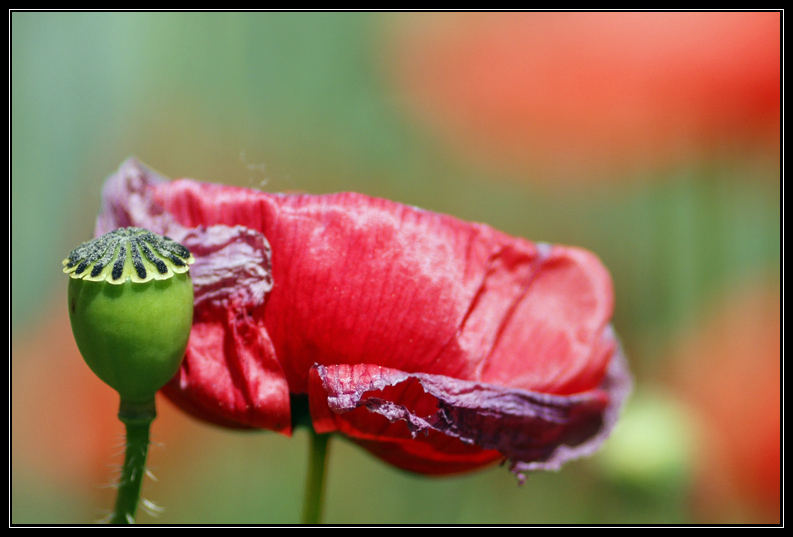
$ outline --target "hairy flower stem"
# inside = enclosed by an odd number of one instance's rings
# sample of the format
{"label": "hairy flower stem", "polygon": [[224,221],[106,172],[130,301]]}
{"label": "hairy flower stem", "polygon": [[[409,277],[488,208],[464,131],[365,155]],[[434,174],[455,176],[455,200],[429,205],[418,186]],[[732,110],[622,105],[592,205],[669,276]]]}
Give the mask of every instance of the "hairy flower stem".
{"label": "hairy flower stem", "polygon": [[150,426],[156,415],[155,403],[153,398],[150,402],[142,403],[132,403],[121,400],[118,417],[125,424],[126,430],[125,459],[118,487],[115,507],[110,520],[111,524],[133,524],[140,497],[142,481],[146,471],[145,465],[148,451]]}
{"label": "hairy flower stem", "polygon": [[324,502],[324,495],[326,475],[326,466],[330,434],[318,434],[309,426],[310,443],[309,450],[309,467],[307,476],[304,508],[302,518],[302,524],[319,524],[321,521]]}

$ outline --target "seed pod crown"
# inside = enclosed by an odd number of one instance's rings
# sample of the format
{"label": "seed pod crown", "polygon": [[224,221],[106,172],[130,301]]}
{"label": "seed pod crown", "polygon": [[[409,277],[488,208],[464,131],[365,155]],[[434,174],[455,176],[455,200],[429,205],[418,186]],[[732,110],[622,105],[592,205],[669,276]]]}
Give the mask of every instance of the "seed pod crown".
{"label": "seed pod crown", "polygon": [[167,237],[160,236],[142,228],[129,227],[118,229],[93,240],[85,242],[73,250],[63,262],[63,272],[69,274],[71,278],[92,281],[106,281],[113,284],[123,284],[128,278],[135,283],[143,283],[154,279],[159,280],[169,279],[175,274],[187,272],[191,263],[196,261],[187,248]]}

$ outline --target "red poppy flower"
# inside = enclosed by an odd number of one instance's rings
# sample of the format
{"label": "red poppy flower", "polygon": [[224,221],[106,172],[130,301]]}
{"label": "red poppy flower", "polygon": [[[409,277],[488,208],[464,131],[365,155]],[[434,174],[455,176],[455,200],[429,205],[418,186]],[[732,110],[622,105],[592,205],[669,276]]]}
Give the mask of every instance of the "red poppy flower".
{"label": "red poppy flower", "polygon": [[512,459],[514,471],[557,468],[567,460],[594,452],[610,432],[629,390],[630,376],[609,323],[614,303],[610,275],[593,255],[580,249],[531,243],[482,225],[380,199],[349,193],[319,196],[275,194],[189,180],[166,181],[130,159],[106,183],[96,233],[127,225],[146,227],[183,243],[194,255],[195,314],[193,328],[183,367],[163,391],[180,407],[201,418],[224,426],[264,428],[290,434],[292,418],[289,396],[306,396],[314,428],[319,432],[339,431],[386,461],[405,469],[430,474],[461,472],[502,458]]}

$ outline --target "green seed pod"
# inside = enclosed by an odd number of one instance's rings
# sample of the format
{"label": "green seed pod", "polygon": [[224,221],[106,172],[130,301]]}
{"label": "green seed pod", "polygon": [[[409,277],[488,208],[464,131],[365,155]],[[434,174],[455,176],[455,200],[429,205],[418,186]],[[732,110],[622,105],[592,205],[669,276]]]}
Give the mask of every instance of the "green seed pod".
{"label": "green seed pod", "polygon": [[166,237],[162,237],[144,229],[129,227],[115,230],[76,248],[63,263],[63,271],[69,275],[68,304],[73,333],[78,347],[85,361],[95,374],[119,393],[122,401],[132,403],[153,401],[154,394],[173,377],[180,365],[188,342],[193,316],[193,289],[188,267],[195,259],[185,247]]}

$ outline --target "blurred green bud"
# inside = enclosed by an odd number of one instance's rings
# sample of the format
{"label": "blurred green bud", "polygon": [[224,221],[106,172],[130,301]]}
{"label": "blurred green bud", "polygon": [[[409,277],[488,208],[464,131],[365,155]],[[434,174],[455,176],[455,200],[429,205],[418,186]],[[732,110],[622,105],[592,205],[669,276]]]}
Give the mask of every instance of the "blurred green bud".
{"label": "blurred green bud", "polygon": [[619,423],[598,459],[602,467],[612,479],[632,486],[634,490],[645,490],[661,497],[681,498],[690,482],[697,441],[696,428],[689,411],[677,401],[674,395],[654,388],[645,386],[637,392],[627,407]]}
{"label": "blurred green bud", "polygon": [[95,374],[119,393],[123,402],[145,402],[153,400],[155,393],[172,378],[180,366],[188,342],[193,316],[193,289],[188,267],[195,259],[184,246],[144,229],[129,227],[119,229],[78,246],[63,262],[63,271],[69,275],[68,304],[72,329],[78,347],[85,361]]}

